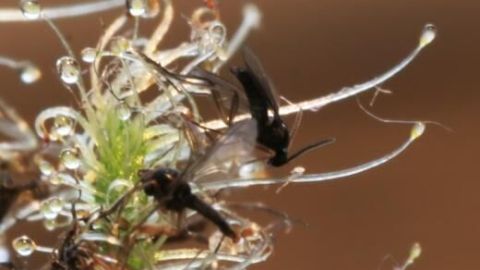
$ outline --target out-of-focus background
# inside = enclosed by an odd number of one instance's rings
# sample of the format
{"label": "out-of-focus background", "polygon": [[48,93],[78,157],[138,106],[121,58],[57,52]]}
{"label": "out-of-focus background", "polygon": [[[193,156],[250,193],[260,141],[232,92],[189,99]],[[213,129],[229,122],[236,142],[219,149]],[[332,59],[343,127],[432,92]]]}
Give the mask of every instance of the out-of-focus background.
{"label": "out-of-focus background", "polygon": [[[317,1],[313,0],[263,0],[255,2],[264,14],[262,27],[251,36],[248,43],[259,55],[281,94],[293,101],[299,101],[331,93],[344,87],[368,80],[396,64],[416,46],[421,29],[427,23],[434,23],[439,29],[438,38],[406,69],[381,87],[391,90],[393,94],[379,96],[372,111],[380,116],[397,119],[417,119],[438,121],[452,128],[453,132],[429,125],[425,135],[402,155],[384,166],[360,175],[337,181],[317,184],[291,184],[277,195],[274,188],[245,190],[236,195],[236,200],[262,201],[308,223],[307,227],[298,225],[288,234],[280,233],[275,244],[276,250],[268,262],[258,265],[253,269],[393,269],[392,259],[404,261],[412,244],[418,241],[423,248],[423,254],[411,269],[480,269],[478,257],[480,250],[480,174],[478,169],[480,80],[478,74],[480,67],[479,1],[469,0],[388,1],[376,0]],[[302,127],[294,143],[294,149],[324,137],[336,137],[337,143],[301,157],[284,171],[301,164],[310,172],[322,172],[346,168],[380,156],[401,144],[408,135],[411,126],[385,124],[374,121],[359,109],[354,98],[327,107],[315,113],[305,112]],[[75,105],[70,94],[57,79],[54,63],[64,53],[58,41],[44,22],[43,23],[0,24],[0,54],[29,59],[41,65],[45,77],[34,86],[23,86],[14,72],[6,69],[1,71],[1,95],[31,121],[42,108],[53,105]],[[102,31],[102,25],[111,21],[120,10],[57,22],[77,52],[86,46],[93,46]],[[240,21],[244,1],[222,0],[221,5],[222,16],[232,33]],[[178,16],[174,32],[169,33],[165,47],[188,37],[187,23]],[[200,0],[176,0],[176,13],[190,14],[192,7],[203,4]],[[43,0],[44,6],[72,1]],[[372,92],[360,96],[365,105],[371,100]],[[1,5],[17,6],[17,1],[4,0]]]}

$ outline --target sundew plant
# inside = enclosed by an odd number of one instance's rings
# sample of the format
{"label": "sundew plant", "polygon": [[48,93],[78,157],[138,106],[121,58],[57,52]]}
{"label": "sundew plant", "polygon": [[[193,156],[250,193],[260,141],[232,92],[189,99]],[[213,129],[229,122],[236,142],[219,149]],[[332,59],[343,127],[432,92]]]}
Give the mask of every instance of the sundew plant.
{"label": "sundew plant", "polygon": [[[175,27],[173,18],[182,11],[176,11],[173,0],[120,0],[88,1],[58,6],[47,5],[49,1],[21,0],[18,7],[0,7],[0,22],[47,23],[65,48],[64,55],[56,60],[55,67],[63,86],[70,91],[77,106],[48,107],[41,111],[32,125],[24,121],[18,113],[4,101],[0,102],[0,130],[6,139],[0,143],[1,174],[0,181],[0,263],[14,269],[81,269],[244,269],[267,260],[274,250],[273,237],[292,226],[293,222],[286,214],[259,203],[231,203],[223,192],[263,185],[282,187],[288,184],[320,182],[345,178],[380,166],[399,155],[424,133],[425,122],[413,122],[404,142],[391,152],[379,157],[339,171],[306,173],[300,164],[287,176],[276,178],[267,177],[275,150],[259,139],[262,134],[274,137],[261,125],[269,125],[285,116],[316,111],[325,106],[373,90],[405,68],[435,38],[436,30],[432,24],[424,26],[416,47],[406,58],[386,72],[369,81],[335,91],[328,95],[296,103],[288,102],[289,92],[283,92],[284,98],[264,110],[267,119],[259,118],[251,96],[246,97],[241,87],[248,88],[242,79],[242,87],[219,76],[220,70],[229,68],[229,60],[243,49],[247,36],[261,24],[261,12],[254,4],[246,4],[242,10],[243,20],[237,29],[227,30],[221,19],[221,10],[215,1],[198,1],[198,8],[182,22],[190,26],[191,34],[175,47],[163,47],[162,42]],[[55,23],[55,19],[89,15],[110,9],[118,9],[118,17],[109,23],[96,44],[78,51],[72,49]],[[33,231],[18,236],[9,244],[3,236],[13,227],[25,223],[34,223],[61,234],[58,244],[50,247],[38,242]],[[41,71],[30,61],[20,61],[1,55],[0,64],[18,70],[22,81],[29,84],[41,79]],[[26,172],[25,162],[34,162],[37,179],[29,183],[20,183],[10,176]],[[263,224],[243,215],[242,208],[265,213],[271,222]],[[45,253],[46,266],[33,266],[27,258],[35,252]],[[152,33],[146,33],[139,27],[142,20],[159,21]],[[410,257],[400,269],[406,269],[420,253],[420,246],[415,244]],[[252,74],[269,82],[262,70],[256,70],[261,74]],[[218,118],[204,113],[213,107]],[[288,142],[281,149],[287,150]]]}

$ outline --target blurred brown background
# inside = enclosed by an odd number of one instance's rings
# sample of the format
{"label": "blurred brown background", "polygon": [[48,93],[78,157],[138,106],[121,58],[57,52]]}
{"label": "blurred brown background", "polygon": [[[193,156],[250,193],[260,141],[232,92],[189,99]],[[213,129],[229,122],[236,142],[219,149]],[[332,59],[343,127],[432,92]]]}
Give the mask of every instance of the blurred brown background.
{"label": "blurred brown background", "polygon": [[[403,262],[412,243],[418,240],[423,248],[423,254],[411,269],[480,269],[480,210],[478,159],[480,81],[477,74],[480,66],[479,1],[427,0],[423,1],[347,0],[343,1],[327,0],[257,0],[264,15],[262,28],[250,37],[249,43],[259,55],[281,94],[294,101],[316,97],[367,80],[393,66],[412,50],[425,23],[434,23],[439,29],[438,38],[413,64],[382,87],[395,91],[393,95],[381,95],[372,111],[381,116],[398,119],[421,119],[436,120],[453,128],[453,134],[434,126],[429,126],[425,135],[401,156],[384,166],[355,177],[327,183],[290,185],[278,195],[274,188],[242,191],[235,200],[263,201],[309,223],[308,227],[296,226],[290,234],[279,234],[274,255],[267,263],[258,265],[253,269],[378,269],[384,257],[390,255]],[[408,135],[410,126],[382,124],[371,119],[358,109],[354,98],[327,107],[316,113],[305,113],[303,125],[294,147],[328,136],[337,137],[337,143],[303,157],[292,164],[305,166],[308,172],[321,172],[345,168],[377,157],[397,147]],[[1,72],[1,95],[31,120],[38,111],[49,105],[74,105],[70,95],[58,81],[54,67],[55,60],[64,53],[55,37],[44,23],[0,24],[0,54],[29,59],[41,64],[45,78],[33,87],[22,85],[12,71],[5,69]],[[92,46],[102,31],[102,18],[107,24],[120,10],[109,13],[59,21],[60,26],[77,51],[86,46]],[[232,32],[240,21],[242,1],[222,0],[221,6],[224,19]],[[187,38],[187,27],[183,20],[177,20],[176,32],[170,32],[168,45]],[[202,4],[200,0],[176,0],[177,12],[190,14],[192,6]],[[43,0],[44,5],[72,2]],[[363,103],[370,101],[371,93],[362,95]],[[392,269],[392,262],[387,261],[381,269]],[[5,5],[16,6],[16,1],[4,0]]]}

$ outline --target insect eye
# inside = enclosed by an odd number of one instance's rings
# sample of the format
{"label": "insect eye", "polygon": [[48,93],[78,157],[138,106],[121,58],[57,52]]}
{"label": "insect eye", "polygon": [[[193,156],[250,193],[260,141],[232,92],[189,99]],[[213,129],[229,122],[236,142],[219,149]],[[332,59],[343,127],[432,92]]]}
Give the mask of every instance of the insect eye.
{"label": "insect eye", "polygon": [[164,178],[165,180],[170,182],[174,180],[176,177],[176,175],[172,173],[166,173],[164,176]]}
{"label": "insect eye", "polygon": [[157,187],[157,183],[156,185],[155,181],[150,181],[144,185],[144,192],[149,196],[153,196],[155,194]]}

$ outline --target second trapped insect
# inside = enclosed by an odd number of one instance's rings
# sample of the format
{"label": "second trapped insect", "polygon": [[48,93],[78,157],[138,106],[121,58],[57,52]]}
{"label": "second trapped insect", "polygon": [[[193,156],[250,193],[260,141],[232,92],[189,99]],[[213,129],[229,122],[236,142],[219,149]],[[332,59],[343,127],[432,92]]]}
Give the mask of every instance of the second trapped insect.
{"label": "second trapped insect", "polygon": [[[257,122],[257,127],[258,131],[257,142],[261,145],[273,151],[274,155],[269,160],[269,164],[276,167],[281,166],[296,158],[302,154],[312,149],[335,142],[333,138],[324,139],[307,146],[288,156],[291,136],[289,129],[280,116],[278,102],[274,87],[272,83],[261,65],[259,60],[250,49],[245,48],[243,54],[246,66],[232,68],[233,73],[242,85],[248,100],[250,112],[252,116]],[[273,114],[273,118],[268,114]]]}

